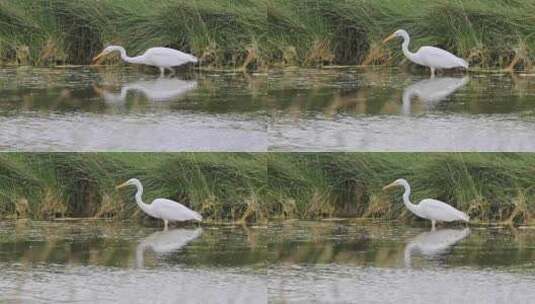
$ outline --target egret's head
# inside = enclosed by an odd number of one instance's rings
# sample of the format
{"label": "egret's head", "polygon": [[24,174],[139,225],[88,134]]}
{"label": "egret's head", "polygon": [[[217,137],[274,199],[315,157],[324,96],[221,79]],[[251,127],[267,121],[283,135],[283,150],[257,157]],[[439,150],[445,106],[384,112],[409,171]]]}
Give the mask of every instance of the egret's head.
{"label": "egret's head", "polygon": [[404,30],[403,29],[399,29],[389,36],[383,40],[383,43],[385,43],[397,37],[406,39],[408,37],[408,33]]}
{"label": "egret's head", "polygon": [[111,45],[107,47],[100,53],[92,59],[92,63],[94,64],[95,63],[100,59],[109,54],[115,51],[119,51],[120,49],[120,47]]}
{"label": "egret's head", "polygon": [[398,186],[402,187],[408,184],[408,183],[405,179],[401,178],[400,178],[389,184],[383,187],[383,190],[385,190]]}
{"label": "egret's head", "polygon": [[140,183],[139,179],[133,178],[117,186],[116,185],[116,189],[118,189],[131,185],[139,185]]}

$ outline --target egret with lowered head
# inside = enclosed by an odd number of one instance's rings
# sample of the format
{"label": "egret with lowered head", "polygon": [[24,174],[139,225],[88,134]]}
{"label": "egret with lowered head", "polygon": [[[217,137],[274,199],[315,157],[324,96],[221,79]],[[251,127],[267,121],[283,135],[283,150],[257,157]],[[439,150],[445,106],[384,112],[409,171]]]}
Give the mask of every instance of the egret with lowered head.
{"label": "egret with lowered head", "polygon": [[191,62],[192,63],[197,63],[198,59],[194,56],[171,48],[161,47],[154,47],[147,50],[141,55],[133,57],[129,57],[126,53],[125,49],[121,46],[116,46],[112,45],[107,47],[99,54],[93,58],[92,62],[95,63],[101,58],[113,52],[119,52],[122,59],[126,62],[136,64],[143,64],[158,67],[163,78],[166,69],[170,70],[172,75],[176,72],[171,68]]}
{"label": "egret with lowered head", "polygon": [[419,204],[412,204],[409,198],[411,191],[410,185],[406,180],[401,178],[384,187],[383,190],[398,186],[402,187],[404,188],[403,199],[404,205],[414,214],[419,217],[426,219],[431,220],[432,224],[432,230],[435,230],[435,225],[437,221],[447,222],[460,221],[469,222],[469,216],[463,212],[441,201],[433,199],[422,199]]}
{"label": "egret with lowered head", "polygon": [[401,29],[395,32],[391,35],[384,39],[383,44],[397,37],[403,38],[402,49],[405,56],[411,61],[417,64],[429,67],[431,71],[431,77],[434,77],[436,69],[448,69],[461,67],[468,70],[469,65],[465,60],[456,56],[445,50],[436,47],[428,46],[423,46],[415,53],[410,52],[408,48],[410,41],[409,35],[405,30]]}
{"label": "egret with lowered head", "polygon": [[141,197],[143,192],[143,188],[141,183],[137,178],[133,178],[116,187],[118,189],[127,186],[132,185],[136,187],[137,191],[135,195],[135,199],[138,206],[147,214],[152,217],[162,219],[164,222],[164,229],[167,230],[169,221],[202,221],[202,216],[198,213],[177,202],[167,199],[159,198],[154,200],[150,205],[143,202]]}

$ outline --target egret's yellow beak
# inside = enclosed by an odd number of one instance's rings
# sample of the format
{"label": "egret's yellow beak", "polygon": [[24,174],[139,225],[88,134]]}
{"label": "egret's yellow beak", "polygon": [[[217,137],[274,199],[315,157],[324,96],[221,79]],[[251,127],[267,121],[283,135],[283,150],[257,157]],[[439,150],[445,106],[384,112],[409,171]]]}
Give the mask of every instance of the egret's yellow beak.
{"label": "egret's yellow beak", "polygon": [[383,43],[385,43],[395,38],[396,36],[394,33],[392,34],[383,40]]}
{"label": "egret's yellow beak", "polygon": [[116,189],[119,189],[124,187],[128,185],[126,182],[124,183],[123,183],[119,185],[116,186]]}
{"label": "egret's yellow beak", "polygon": [[93,58],[91,64],[96,64],[100,58],[102,58],[105,54],[106,53],[102,52],[101,53],[94,57]]}
{"label": "egret's yellow beak", "polygon": [[393,183],[390,184],[383,187],[383,191],[391,188],[397,186],[397,184]]}

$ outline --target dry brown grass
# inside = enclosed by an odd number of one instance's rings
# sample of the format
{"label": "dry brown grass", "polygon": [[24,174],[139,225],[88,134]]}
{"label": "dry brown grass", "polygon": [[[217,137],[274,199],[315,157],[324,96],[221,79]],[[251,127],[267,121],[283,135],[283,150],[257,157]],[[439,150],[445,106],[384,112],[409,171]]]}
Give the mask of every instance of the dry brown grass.
{"label": "dry brown grass", "polygon": [[328,217],[332,217],[336,210],[333,200],[330,197],[330,193],[315,191],[310,199],[309,203],[304,213],[304,218],[315,218]]}
{"label": "dry brown grass", "polygon": [[16,63],[19,65],[30,65],[31,63],[31,59],[30,61],[31,55],[29,46],[25,45],[20,45],[15,48],[16,53]]}
{"label": "dry brown grass", "polygon": [[245,200],[246,206],[247,206],[245,210],[242,214],[241,217],[238,221],[238,223],[261,222],[266,222],[270,216],[270,212],[264,206],[257,198],[257,197],[253,195],[249,198]]}
{"label": "dry brown grass", "polygon": [[392,208],[392,202],[388,200],[385,196],[381,194],[377,195],[376,194],[372,194],[369,201],[367,209],[364,213],[362,217],[379,218],[388,218],[391,216]]}
{"label": "dry brown grass", "polygon": [[372,44],[368,53],[365,58],[362,62],[361,65],[365,66],[372,65],[377,65],[386,63],[390,61],[391,57],[390,53],[385,48],[383,43],[379,43],[377,44]]}
{"label": "dry brown grass", "polygon": [[526,225],[530,222],[531,216],[530,210],[528,208],[528,204],[526,195],[523,191],[519,191],[518,194],[512,202],[514,206],[514,208],[507,219],[502,223],[511,225],[518,224],[522,224]]}
{"label": "dry brown grass", "polygon": [[30,217],[31,210],[30,207],[28,200],[25,198],[20,198],[16,201],[15,206],[15,217],[18,218],[26,218]]}
{"label": "dry brown grass", "polygon": [[38,57],[37,65],[48,64],[55,64],[59,62],[64,63],[67,58],[66,54],[63,52],[62,48],[61,43],[57,42],[54,38],[48,38],[45,43],[45,44],[41,49],[40,53]]}
{"label": "dry brown grass", "polygon": [[67,212],[68,208],[67,203],[53,190],[49,188],[46,188],[40,205],[40,209],[38,213],[41,218],[49,219],[59,217],[64,217]]}
{"label": "dry brown grass", "polygon": [[325,39],[317,39],[313,44],[309,51],[305,57],[304,64],[307,65],[317,65],[330,64],[335,60],[335,56],[331,49],[329,40]]}
{"label": "dry brown grass", "polygon": [[108,218],[112,218],[121,216],[124,212],[124,201],[120,199],[115,198],[107,194],[102,195],[102,200],[98,209],[95,213],[95,217],[99,218],[103,217]]}

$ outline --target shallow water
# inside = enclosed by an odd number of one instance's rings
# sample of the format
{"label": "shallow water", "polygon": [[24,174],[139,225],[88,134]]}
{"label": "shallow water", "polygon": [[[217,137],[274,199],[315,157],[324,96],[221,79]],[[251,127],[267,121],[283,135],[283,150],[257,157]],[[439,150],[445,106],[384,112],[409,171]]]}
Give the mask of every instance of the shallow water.
{"label": "shallow water", "polygon": [[530,303],[535,295],[535,238],[531,227],[513,230],[496,227],[468,229],[462,226],[441,227],[432,233],[426,225],[410,226],[377,222],[343,221],[327,221],[315,222],[293,221],[248,227],[229,226],[180,227],[163,233],[158,227],[139,226],[135,224],[99,221],[49,222],[7,221],[0,223],[0,302],[110,302],[137,303],[145,302],[218,303],[407,303]]}
{"label": "shallow water", "polygon": [[336,68],[326,69],[289,69],[249,74],[230,72],[185,71],[177,78],[159,79],[148,70],[144,72],[128,67],[99,69],[88,67],[73,68],[0,68],[0,147],[4,150],[49,151],[93,151],[114,150],[169,151],[479,151],[533,151],[535,131],[535,77],[497,74],[450,75],[427,80],[427,74],[389,69]]}

